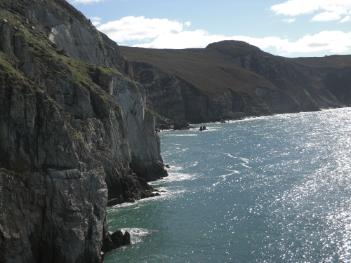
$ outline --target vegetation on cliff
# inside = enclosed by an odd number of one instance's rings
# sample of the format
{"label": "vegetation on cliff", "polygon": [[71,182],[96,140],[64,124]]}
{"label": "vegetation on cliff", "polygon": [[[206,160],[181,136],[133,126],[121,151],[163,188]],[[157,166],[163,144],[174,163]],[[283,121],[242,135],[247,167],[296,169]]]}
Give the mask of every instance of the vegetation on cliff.
{"label": "vegetation on cliff", "polygon": [[158,113],[159,126],[165,126],[183,124],[188,122],[199,123],[241,118],[247,116],[253,116],[304,111],[311,111],[325,108],[340,107],[351,104],[350,81],[351,60],[349,56],[333,56],[321,58],[307,58],[293,59],[276,56],[264,52],[258,48],[243,42],[233,41],[224,41],[214,43],[203,49],[166,50],[122,47],[121,52],[130,63],[130,74],[147,88],[149,108]]}
{"label": "vegetation on cliff", "polygon": [[20,1],[0,0],[0,199],[1,203],[0,228],[0,258],[5,262],[100,262],[102,257],[101,251],[104,240],[110,240],[106,223],[106,209],[109,199],[111,204],[129,201],[153,195],[152,189],[145,181],[166,175],[160,154],[159,140],[155,131],[153,116],[149,114],[145,102],[145,96],[140,86],[123,73],[125,61],[119,54],[118,46],[96,30],[86,18],[64,1],[60,0],[33,1],[25,0]]}

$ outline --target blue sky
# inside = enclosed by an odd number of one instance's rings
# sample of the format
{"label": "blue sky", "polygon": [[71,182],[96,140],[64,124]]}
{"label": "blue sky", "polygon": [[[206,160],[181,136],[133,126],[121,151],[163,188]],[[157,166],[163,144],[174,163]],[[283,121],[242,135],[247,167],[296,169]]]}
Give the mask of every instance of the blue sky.
{"label": "blue sky", "polygon": [[70,0],[76,7],[92,20],[98,29],[120,44],[125,45],[155,48],[176,48],[203,47],[212,42],[227,39],[233,39],[242,40],[258,46],[264,50],[275,54],[293,57],[300,56],[320,56],[334,54],[351,54],[351,0],[212,0]]}

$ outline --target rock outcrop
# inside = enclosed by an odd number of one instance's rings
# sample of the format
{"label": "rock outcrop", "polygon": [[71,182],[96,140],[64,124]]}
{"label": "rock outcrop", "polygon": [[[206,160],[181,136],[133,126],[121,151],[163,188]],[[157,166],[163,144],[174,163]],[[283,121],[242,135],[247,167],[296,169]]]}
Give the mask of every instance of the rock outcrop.
{"label": "rock outcrop", "polygon": [[351,105],[351,59],[347,56],[335,56],[320,58],[291,59],[272,55],[262,51],[258,48],[243,42],[233,41],[224,41],[214,43],[203,49],[168,50],[121,47],[121,53],[129,62],[129,73],[146,88],[147,104],[157,115],[159,128],[175,126],[179,123],[199,123],[229,119],[237,119],[242,117],[315,110]]}
{"label": "rock outcrop", "polygon": [[126,231],[124,232],[123,232],[120,230],[117,231],[113,233],[107,233],[104,239],[104,241],[102,249],[103,253],[105,253],[117,248],[124,246],[130,245],[131,243],[131,238],[130,233]]}
{"label": "rock outcrop", "polygon": [[107,236],[106,207],[109,199],[116,203],[154,195],[152,189],[146,182],[166,175],[160,154],[159,140],[155,131],[154,117],[146,106],[145,95],[139,84],[132,80],[124,73],[127,63],[121,56],[117,45],[95,29],[87,19],[63,0],[0,0],[0,231],[0,262],[100,262],[103,238]]}

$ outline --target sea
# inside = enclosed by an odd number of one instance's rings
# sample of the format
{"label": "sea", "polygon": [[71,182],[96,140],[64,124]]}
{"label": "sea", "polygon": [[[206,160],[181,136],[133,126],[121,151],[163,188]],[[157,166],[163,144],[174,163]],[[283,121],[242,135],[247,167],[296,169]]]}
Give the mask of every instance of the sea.
{"label": "sea", "polygon": [[160,192],[161,196],[116,206],[108,210],[108,223],[111,231],[119,229],[130,231],[132,238],[132,245],[115,250],[106,256],[105,262],[158,262],[177,262],[181,263],[192,262],[206,263],[223,262],[351,262],[351,108],[343,108],[316,112],[288,114],[251,118],[223,123],[206,124],[208,130],[201,132],[196,127],[186,131],[165,131],[160,133],[163,159],[168,166],[169,177],[151,183]]}

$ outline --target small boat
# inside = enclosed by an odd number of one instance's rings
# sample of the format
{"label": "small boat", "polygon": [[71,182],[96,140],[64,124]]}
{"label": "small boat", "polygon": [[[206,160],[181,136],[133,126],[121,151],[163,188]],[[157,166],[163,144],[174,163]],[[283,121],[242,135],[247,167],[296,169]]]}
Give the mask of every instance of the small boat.
{"label": "small boat", "polygon": [[207,127],[205,126],[200,126],[199,131],[203,131],[207,130]]}

